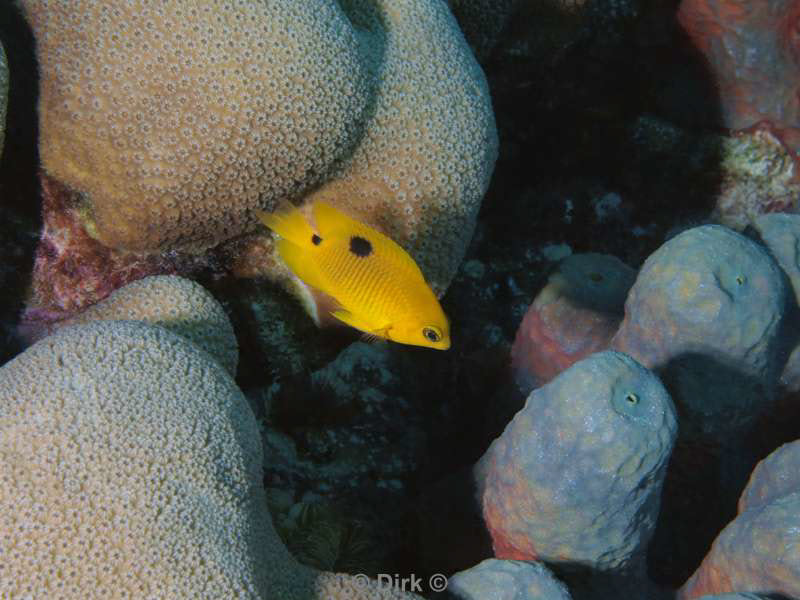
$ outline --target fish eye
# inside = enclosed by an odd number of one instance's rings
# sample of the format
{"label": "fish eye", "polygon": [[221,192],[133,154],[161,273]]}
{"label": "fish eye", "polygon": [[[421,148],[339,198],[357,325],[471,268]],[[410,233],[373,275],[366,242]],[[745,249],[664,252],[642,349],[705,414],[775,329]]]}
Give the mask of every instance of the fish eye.
{"label": "fish eye", "polygon": [[422,331],[423,335],[428,341],[433,342],[439,342],[442,338],[441,332],[437,328],[429,327],[425,327]]}

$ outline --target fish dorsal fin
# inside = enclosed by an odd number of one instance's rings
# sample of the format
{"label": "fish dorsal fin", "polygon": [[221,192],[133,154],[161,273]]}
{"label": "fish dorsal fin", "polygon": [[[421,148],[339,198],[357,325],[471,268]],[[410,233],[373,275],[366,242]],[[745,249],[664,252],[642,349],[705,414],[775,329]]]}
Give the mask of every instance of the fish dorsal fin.
{"label": "fish dorsal fin", "polygon": [[325,201],[319,200],[313,203],[312,211],[313,219],[317,229],[323,238],[330,237],[341,232],[347,232],[361,227],[362,224]]}
{"label": "fish dorsal fin", "polygon": [[307,219],[299,209],[295,208],[291,208],[290,210],[271,213],[257,210],[256,214],[263,224],[282,238],[289,241],[302,248],[310,246],[314,231]]}
{"label": "fish dorsal fin", "polygon": [[377,254],[394,265],[399,269],[415,277],[425,278],[414,260],[397,242],[368,225],[356,220],[328,203],[323,201],[316,201],[313,206],[314,223],[322,238],[335,238],[347,241],[352,236],[359,236],[369,240]]}

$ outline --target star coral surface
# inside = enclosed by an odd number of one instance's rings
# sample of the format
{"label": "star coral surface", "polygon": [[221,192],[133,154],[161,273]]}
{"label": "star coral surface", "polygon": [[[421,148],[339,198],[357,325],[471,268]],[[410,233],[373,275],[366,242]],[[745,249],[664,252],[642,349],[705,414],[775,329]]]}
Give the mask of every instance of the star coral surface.
{"label": "star coral surface", "polygon": [[[486,80],[446,4],[419,0],[338,3],[331,0],[226,3],[217,1],[153,3],[24,0],[21,4],[35,36],[41,77],[39,111],[42,164],[47,174],[78,195],[77,213],[89,237],[112,250],[163,255],[177,251],[200,252],[255,229],[254,208],[274,209],[289,202],[307,204],[321,195],[386,233],[410,250],[439,293],[446,288],[465,250],[497,156],[497,136]],[[265,275],[283,271],[261,251],[240,251],[240,264],[255,256],[258,265],[237,266],[235,272]],[[104,271],[87,275],[100,287],[115,289],[119,266],[113,263]],[[65,300],[57,293],[44,306],[63,305]],[[99,299],[69,298],[72,305],[81,306]],[[43,287],[53,267],[44,264]],[[82,247],[69,252],[82,257]]]}

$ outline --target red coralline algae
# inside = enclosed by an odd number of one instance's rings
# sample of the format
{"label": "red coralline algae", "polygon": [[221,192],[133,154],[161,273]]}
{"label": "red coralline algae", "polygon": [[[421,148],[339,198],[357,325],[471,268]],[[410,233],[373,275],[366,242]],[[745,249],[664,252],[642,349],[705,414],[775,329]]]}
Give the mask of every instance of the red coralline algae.
{"label": "red coralline algae", "polygon": [[85,227],[85,219],[82,215],[83,203],[80,194],[72,192],[45,174],[40,174],[43,228],[35,255],[30,296],[19,326],[19,333],[23,339],[33,341],[47,331],[52,323],[69,317],[104,298],[116,289],[132,281],[154,274],[190,274],[197,271],[207,259],[171,252],[160,254],[131,253],[106,247],[90,236]]}
{"label": "red coralline algae", "polygon": [[697,49],[705,56],[718,90],[718,101],[724,126],[737,131],[764,126],[774,132],[796,154],[800,149],[800,44],[800,3],[796,0],[778,0],[767,2],[745,2],[741,0],[683,0],[678,11],[678,20]]}

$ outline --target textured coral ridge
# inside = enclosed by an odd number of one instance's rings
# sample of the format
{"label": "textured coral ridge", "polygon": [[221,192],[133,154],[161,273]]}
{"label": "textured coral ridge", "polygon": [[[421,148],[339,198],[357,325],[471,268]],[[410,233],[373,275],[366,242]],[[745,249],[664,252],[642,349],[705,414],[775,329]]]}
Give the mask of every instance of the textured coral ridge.
{"label": "textured coral ridge", "polygon": [[[165,330],[133,322],[99,322],[67,328],[41,341],[0,369],[0,467],[2,474],[0,501],[4,553],[3,592],[11,597],[86,597],[185,597],[188,589],[203,598],[258,598],[260,589],[289,589],[289,581],[278,582],[292,563],[287,553],[271,539],[259,505],[264,499],[259,487],[261,460],[257,426],[242,395],[221,367],[180,337]],[[252,551],[265,551],[264,564],[276,565],[276,581],[268,582]]]}
{"label": "textured coral ridge", "polygon": [[763,123],[774,129],[795,153],[800,149],[800,104],[797,75],[800,58],[797,18],[800,14],[800,4],[795,0],[775,0],[767,2],[744,2],[740,0],[682,0],[677,17],[695,45],[707,59],[719,90],[718,101],[721,109],[724,124],[733,129],[742,130]]}
{"label": "textured coral ridge", "polygon": [[718,536],[699,568],[679,591],[678,597],[682,600],[697,598],[707,594],[720,594],[743,589],[794,598],[800,596],[800,480],[798,476],[800,460],[800,442],[796,441],[781,447],[757,465],[739,501],[739,514]]}
{"label": "textured coral ridge", "polygon": [[627,298],[624,319],[612,342],[612,347],[627,354],[661,375],[677,404],[685,410],[686,418],[682,425],[688,431],[714,433],[724,436],[735,429],[747,426],[770,403],[782,366],[780,353],[786,305],[785,275],[764,248],[742,235],[718,225],[706,225],[685,231],[666,242],[645,261]]}
{"label": "textured coral ridge", "polygon": [[325,198],[364,221],[373,224],[406,248],[415,258],[434,289],[443,293],[461,261],[474,229],[477,213],[491,177],[499,144],[486,79],[445,3],[425,0],[359,0],[350,4],[349,15],[358,26],[362,52],[376,87],[370,117],[358,146],[329,182],[306,199],[307,204],[317,198]]}
{"label": "textured coral ridge", "polygon": [[614,570],[639,564],[654,529],[665,468],[675,440],[677,428],[674,405],[657,377],[625,354],[605,350],[576,363],[546,385],[535,390],[499,438],[495,440],[476,467],[475,476],[480,492],[484,518],[493,540],[495,555],[499,558],[580,564],[602,570]]}
{"label": "textured coral ridge", "polygon": [[262,451],[257,425],[244,396],[218,362],[185,339],[161,327],[136,322],[100,321],[66,328],[41,341],[0,368],[0,568],[0,596],[44,598],[246,598],[270,600],[414,598],[410,595],[361,582],[346,575],[317,573],[296,563],[279,540],[266,510],[262,482]]}
{"label": "textured coral ridge", "polygon": [[177,276],[151,276],[131,283],[115,291],[108,297],[72,318],[57,324],[57,328],[102,320],[125,320],[140,321],[161,326],[182,336],[214,357],[231,375],[235,377],[238,360],[238,345],[233,328],[223,308],[205,288],[193,281]]}
{"label": "textured coral ridge", "polygon": [[314,186],[326,183],[318,192],[388,233],[411,250],[435,285],[446,287],[473,231],[475,216],[491,175],[497,150],[496,131],[485,79],[445,3],[422,0],[383,1],[281,0],[270,2],[175,1],[170,3],[21,0],[36,38],[42,81],[40,107],[42,163],[49,174],[85,195],[93,232],[106,246],[149,251],[167,248],[207,248],[253,227],[252,210],[300,197]]}

